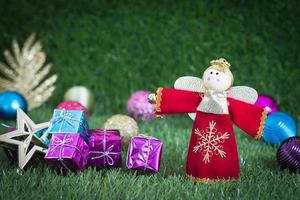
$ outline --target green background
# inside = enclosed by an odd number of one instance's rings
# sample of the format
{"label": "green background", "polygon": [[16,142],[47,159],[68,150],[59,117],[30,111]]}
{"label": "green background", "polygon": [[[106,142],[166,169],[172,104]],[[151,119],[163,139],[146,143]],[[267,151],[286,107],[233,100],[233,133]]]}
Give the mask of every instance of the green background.
{"label": "green background", "polygon": [[129,2],[117,1],[34,1],[2,0],[0,4],[0,50],[9,49],[12,38],[16,37],[21,44],[33,32],[37,33],[38,38],[43,42],[45,50],[48,56],[47,62],[53,63],[52,73],[58,74],[57,88],[53,97],[47,105],[54,106],[59,103],[66,89],[74,85],[84,85],[91,89],[96,96],[96,107],[99,112],[112,113],[125,111],[126,100],[133,91],[143,89],[155,91],[158,86],[167,86],[172,87],[175,79],[186,74],[201,77],[210,60],[220,57],[226,57],[232,66],[236,85],[247,85],[255,88],[258,92],[271,95],[280,103],[282,110],[297,116],[299,112],[300,87],[299,48],[300,41],[299,30],[299,16],[298,1],[248,1],[223,1],[209,2],[201,1],[197,3],[193,1],[133,1]]}
{"label": "green background", "polygon": [[[172,87],[177,77],[188,75],[201,77],[210,60],[223,56],[231,63],[236,85],[245,85],[253,87],[261,94],[269,94],[279,102],[281,110],[290,114],[299,122],[300,78],[299,57],[300,31],[300,16],[299,1],[125,1],[37,1],[0,0],[0,51],[11,48],[11,40],[16,37],[20,44],[34,31],[43,44],[48,57],[46,61],[54,64],[51,73],[58,74],[57,88],[52,98],[43,106],[29,113],[30,117],[37,122],[48,121],[55,105],[62,101],[62,97],[66,89],[74,85],[83,85],[91,89],[95,96],[95,107],[91,118],[90,127],[99,127],[111,114],[126,113],[126,101],[132,92],[141,89],[155,91],[158,86]],[[143,174],[126,170],[125,163],[126,147],[123,151],[123,167],[119,169],[96,171],[89,169],[81,174],[70,174],[66,176],[58,176],[43,164],[29,168],[22,177],[16,174],[16,167],[7,162],[2,152],[0,152],[0,199],[30,199],[34,198],[57,199],[162,199],[180,198],[185,199],[300,199],[300,174],[291,174],[286,171],[280,171],[276,161],[276,147],[255,141],[237,129],[236,133],[241,163],[241,178],[236,182],[208,184],[197,184],[185,179],[184,172],[185,158],[192,122],[185,116],[169,116],[150,123],[139,122],[141,133],[146,132],[161,139],[164,144],[161,171],[158,175]],[[5,58],[0,54],[0,61]]]}

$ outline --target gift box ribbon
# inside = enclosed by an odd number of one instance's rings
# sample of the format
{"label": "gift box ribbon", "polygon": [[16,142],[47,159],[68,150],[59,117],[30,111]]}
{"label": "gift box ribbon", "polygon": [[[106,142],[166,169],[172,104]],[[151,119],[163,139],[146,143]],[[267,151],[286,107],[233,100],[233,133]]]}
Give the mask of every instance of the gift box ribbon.
{"label": "gift box ribbon", "polygon": [[114,146],[115,145],[112,145],[107,148],[106,145],[107,147],[106,140],[106,130],[104,130],[103,139],[103,143],[102,141],[103,147],[103,151],[90,151],[90,153],[99,154],[101,155],[94,157],[91,158],[92,160],[97,159],[104,158],[104,166],[106,165],[106,161],[109,165],[114,165],[114,161],[112,157],[109,155],[117,155],[121,153],[119,152],[112,152],[112,150]]}
{"label": "gift box ribbon", "polygon": [[59,155],[58,159],[62,164],[68,171],[71,171],[68,167],[63,161],[63,160],[62,156],[64,147],[69,147],[73,148],[79,152],[81,156],[81,157],[85,157],[84,156],[82,152],[77,146],[73,145],[72,146],[73,138],[65,138],[69,135],[64,135],[64,138],[62,140],[59,138],[54,136],[53,141],[56,143],[50,146],[51,150],[50,151],[52,152],[58,148],[60,148]]}
{"label": "gift box ribbon", "polygon": [[142,151],[145,147],[146,148],[146,152],[147,152],[145,156],[142,155],[144,154],[140,154],[143,159],[145,162],[144,170],[145,172],[148,167],[150,153],[153,149],[153,146],[151,144],[151,139],[155,139],[153,137],[144,135],[140,135],[143,137],[147,139],[147,140],[146,144],[142,146]]}

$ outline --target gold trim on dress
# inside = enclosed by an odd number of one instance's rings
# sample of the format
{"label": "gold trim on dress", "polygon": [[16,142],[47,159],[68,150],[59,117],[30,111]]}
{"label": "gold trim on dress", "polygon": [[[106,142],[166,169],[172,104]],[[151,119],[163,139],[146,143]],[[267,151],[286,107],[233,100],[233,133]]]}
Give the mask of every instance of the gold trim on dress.
{"label": "gold trim on dress", "polygon": [[161,87],[157,89],[156,94],[156,113],[160,113],[161,111],[161,105],[162,97],[162,93],[163,87],[162,89]]}
{"label": "gold trim on dress", "polygon": [[268,111],[269,113],[268,109],[264,109],[264,112],[263,110],[262,115],[260,121],[260,125],[258,129],[258,131],[255,137],[256,140],[260,140],[263,134],[263,132],[265,124],[267,117]]}
{"label": "gold trim on dress", "polygon": [[200,183],[211,183],[222,182],[224,183],[230,181],[237,181],[237,179],[229,178],[231,179],[216,179],[202,178],[198,178],[191,175],[186,174],[187,177],[193,181]]}

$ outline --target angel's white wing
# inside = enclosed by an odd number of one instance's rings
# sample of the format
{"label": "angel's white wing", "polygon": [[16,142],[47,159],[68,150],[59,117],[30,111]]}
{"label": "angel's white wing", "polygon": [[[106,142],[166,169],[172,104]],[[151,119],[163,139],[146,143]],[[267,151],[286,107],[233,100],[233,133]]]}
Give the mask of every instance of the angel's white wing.
{"label": "angel's white wing", "polygon": [[[184,76],[179,78],[175,81],[174,86],[175,89],[179,89],[191,91],[196,92],[204,92],[205,90],[202,79],[196,77],[188,76]],[[196,116],[196,113],[188,113],[188,114],[192,120],[194,120]]]}
{"label": "angel's white wing", "polygon": [[239,100],[252,104],[254,104],[256,101],[258,97],[258,94],[256,90],[250,87],[246,86],[233,86],[235,87],[231,87],[227,92],[227,96]]}
{"label": "angel's white wing", "polygon": [[199,77],[188,76],[184,76],[179,78],[175,81],[174,86],[175,89],[179,89],[191,91],[196,92],[204,92],[205,90],[202,79],[198,78]]}

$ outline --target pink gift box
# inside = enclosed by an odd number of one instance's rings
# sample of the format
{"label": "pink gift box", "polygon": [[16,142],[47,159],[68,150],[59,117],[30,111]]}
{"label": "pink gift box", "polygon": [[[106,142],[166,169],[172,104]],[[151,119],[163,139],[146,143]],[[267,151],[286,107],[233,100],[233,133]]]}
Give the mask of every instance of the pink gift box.
{"label": "pink gift box", "polygon": [[54,134],[51,139],[49,148],[45,156],[46,160],[53,170],[60,171],[61,169],[74,172],[77,171],[84,171],[86,168],[88,159],[89,151],[89,147],[79,133],[73,134],[69,134],[63,133],[65,134]]}
{"label": "pink gift box", "polygon": [[90,150],[89,161],[90,166],[99,168],[112,167],[119,167],[121,164],[121,139],[120,134],[118,130],[103,130],[99,129],[97,130],[90,130],[90,134],[89,147]]}
{"label": "pink gift box", "polygon": [[139,136],[132,137],[129,145],[126,164],[128,169],[133,169],[146,171],[151,172],[155,172],[155,173],[159,172],[162,150],[163,145],[161,141],[153,137],[141,135]]}

